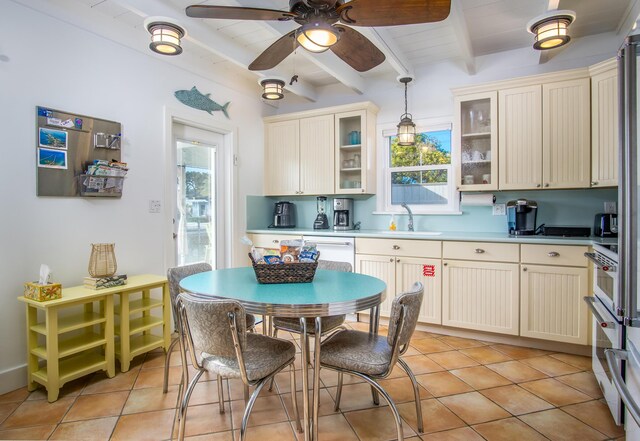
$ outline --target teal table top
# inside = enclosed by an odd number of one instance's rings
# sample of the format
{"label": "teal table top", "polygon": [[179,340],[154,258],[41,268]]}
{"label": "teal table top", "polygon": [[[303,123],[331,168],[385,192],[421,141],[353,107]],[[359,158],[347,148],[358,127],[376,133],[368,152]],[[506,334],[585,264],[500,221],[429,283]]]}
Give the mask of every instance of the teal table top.
{"label": "teal table top", "polygon": [[252,267],[224,269],[201,273],[184,278],[179,285],[186,292],[219,299],[234,299],[239,301],[249,313],[272,315],[287,317],[310,317],[347,314],[375,307],[383,301],[386,295],[386,285],[382,280],[369,276],[355,273],[324,270],[318,270],[312,283],[286,284],[258,284]]}

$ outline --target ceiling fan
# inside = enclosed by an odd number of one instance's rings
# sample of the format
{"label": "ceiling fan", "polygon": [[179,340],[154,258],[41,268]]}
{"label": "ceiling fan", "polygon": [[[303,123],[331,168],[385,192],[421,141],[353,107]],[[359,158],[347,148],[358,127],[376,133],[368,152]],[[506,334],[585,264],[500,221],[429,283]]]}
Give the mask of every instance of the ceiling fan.
{"label": "ceiling fan", "polygon": [[385,55],[370,41],[351,26],[374,27],[391,26],[442,21],[449,15],[451,0],[350,0],[289,0],[289,12],[278,10],[244,7],[194,5],[186,7],[186,13],[188,17],[240,20],[257,20],[294,21],[302,26],[283,36],[271,45],[250,64],[249,70],[256,71],[272,69],[293,52],[299,45],[312,52],[323,52],[329,49],[340,58],[359,72],[366,72],[385,61]]}

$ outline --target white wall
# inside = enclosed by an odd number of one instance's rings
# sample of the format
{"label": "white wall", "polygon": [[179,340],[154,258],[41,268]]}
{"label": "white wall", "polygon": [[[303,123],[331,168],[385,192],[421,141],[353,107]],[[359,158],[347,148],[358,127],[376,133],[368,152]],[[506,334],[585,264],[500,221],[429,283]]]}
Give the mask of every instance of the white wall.
{"label": "white wall", "polygon": [[[239,86],[231,89],[166,63],[151,54],[138,52],[11,2],[3,1],[0,8],[0,147],[3,157],[0,175],[0,353],[0,394],[26,384],[24,306],[15,299],[22,293],[22,282],[37,278],[39,264],[46,263],[52,267],[55,280],[66,286],[79,285],[86,274],[91,242],[115,242],[119,271],[129,274],[152,273],[163,274],[166,232],[164,219],[170,213],[148,214],[148,199],[159,199],[166,208],[165,193],[164,131],[163,108],[169,106],[181,110],[183,116],[207,117],[237,126],[239,163],[237,226],[245,226],[245,195],[262,193],[262,113],[267,111],[251,88],[244,94]],[[35,134],[35,109],[38,104],[44,106],[121,122],[124,136],[123,158],[131,168],[120,200],[36,197]],[[190,88],[194,85],[220,103],[230,101],[230,122],[218,111],[214,116],[183,106],[172,96],[175,90]],[[234,82],[227,73],[220,72],[221,82]]]}

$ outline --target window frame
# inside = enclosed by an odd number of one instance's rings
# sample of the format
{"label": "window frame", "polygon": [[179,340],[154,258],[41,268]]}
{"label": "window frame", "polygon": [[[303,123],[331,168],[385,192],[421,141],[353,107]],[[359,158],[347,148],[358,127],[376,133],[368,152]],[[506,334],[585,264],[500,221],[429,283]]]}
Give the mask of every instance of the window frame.
{"label": "window frame", "polygon": [[448,188],[447,194],[449,203],[445,205],[408,205],[414,214],[433,215],[460,215],[459,192],[456,186],[456,176],[457,171],[455,166],[457,163],[456,150],[453,145],[453,117],[442,117],[414,121],[416,125],[416,133],[444,130],[452,130],[451,163],[446,165],[441,164],[409,167],[390,167],[390,138],[396,135],[396,125],[389,124],[379,125],[378,132],[379,136],[378,145],[378,163],[382,165],[378,170],[378,193],[376,214],[399,214],[406,213],[405,209],[398,205],[391,204],[391,173],[398,172],[424,171],[436,169],[446,169],[448,178],[447,184]]}

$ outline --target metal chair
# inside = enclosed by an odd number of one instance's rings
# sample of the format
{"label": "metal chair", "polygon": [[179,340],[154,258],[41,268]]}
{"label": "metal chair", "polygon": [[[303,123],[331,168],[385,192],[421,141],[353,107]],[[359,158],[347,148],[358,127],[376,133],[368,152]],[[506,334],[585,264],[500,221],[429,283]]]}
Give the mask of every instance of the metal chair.
{"label": "metal chair", "polygon": [[[179,321],[179,317],[176,304],[178,295],[180,294],[180,282],[186,277],[203,272],[212,271],[212,265],[202,262],[167,269],[167,276],[169,283],[169,289],[174,323],[177,330],[180,330]],[[163,393],[167,393],[168,389],[168,379],[170,359],[175,345],[178,343],[179,339],[173,339],[167,351],[165,363],[163,386]],[[246,318],[247,326],[252,331],[255,327],[255,317],[248,313]],[[219,377],[218,382],[219,389],[222,390],[222,382]]]}
{"label": "metal chair", "polygon": [[387,400],[394,416],[397,428],[398,441],[402,441],[403,437],[401,421],[396,405],[386,391],[374,380],[386,378],[391,372],[397,362],[408,375],[413,385],[416,406],[418,429],[421,434],[424,430],[418,384],[413,373],[407,364],[399,357],[409,348],[409,343],[416,326],[424,292],[423,284],[418,282],[414,284],[410,291],[400,294],[393,301],[387,337],[354,330],[348,330],[335,333],[321,344],[320,359],[321,367],[330,369],[338,372],[338,384],[336,396],[335,411],[339,410],[344,373],[354,375],[365,380]]}
{"label": "metal chair", "polygon": [[[298,431],[302,431],[298,410],[294,364],[295,356],[295,345],[291,342],[257,334],[246,332],[246,314],[240,302],[203,299],[183,292],[178,297],[178,312],[180,316],[182,347],[181,356],[186,367],[186,347],[189,351],[191,362],[197,372],[188,384],[178,411],[180,423],[178,435],[180,440],[184,440],[186,419],[189,400],[192,392],[202,374],[208,371],[220,377],[241,379],[245,386],[245,398],[246,406],[242,421],[240,435],[241,441],[245,440],[247,423],[255,401],[265,384],[286,367],[290,368],[291,377],[292,403]],[[248,386],[256,386],[249,398]]]}

